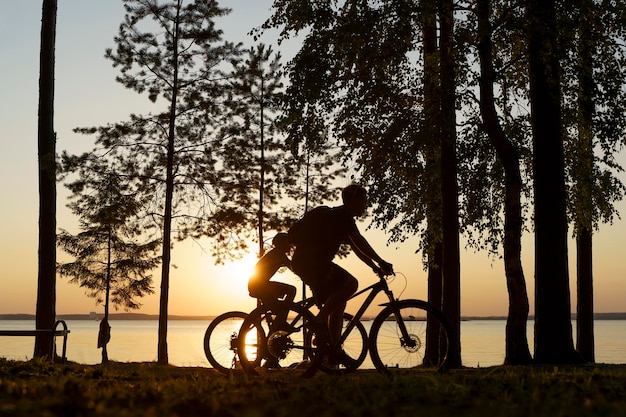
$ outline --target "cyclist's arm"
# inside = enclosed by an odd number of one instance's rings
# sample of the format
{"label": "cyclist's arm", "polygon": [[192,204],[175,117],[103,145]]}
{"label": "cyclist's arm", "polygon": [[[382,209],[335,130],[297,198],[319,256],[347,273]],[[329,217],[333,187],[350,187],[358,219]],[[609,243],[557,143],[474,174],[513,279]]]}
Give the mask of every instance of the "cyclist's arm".
{"label": "cyclist's arm", "polygon": [[356,245],[352,244],[351,246],[355,254],[367,265],[375,271],[377,271],[378,267],[374,261],[359,249]]}
{"label": "cyclist's arm", "polygon": [[351,243],[351,245],[356,254],[360,259],[374,270],[381,269],[386,273],[392,273],[393,271],[392,265],[383,260],[375,251],[363,236],[358,231],[350,234],[349,236]]}

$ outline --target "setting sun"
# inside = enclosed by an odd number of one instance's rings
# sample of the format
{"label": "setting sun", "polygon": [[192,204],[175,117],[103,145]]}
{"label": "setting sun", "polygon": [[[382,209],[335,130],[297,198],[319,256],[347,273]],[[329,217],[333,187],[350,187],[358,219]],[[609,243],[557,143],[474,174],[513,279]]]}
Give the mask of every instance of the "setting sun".
{"label": "setting sun", "polygon": [[234,261],[229,264],[225,265],[224,273],[232,279],[242,282],[247,285],[248,279],[253,273],[254,267],[257,262],[259,258],[254,254],[249,254],[242,258]]}
{"label": "setting sun", "polygon": [[247,288],[248,280],[252,274],[256,263],[259,259],[253,254],[247,254],[243,258],[212,268],[216,276],[217,280],[219,280],[217,290],[223,290],[225,294],[232,294],[233,292],[237,295],[248,294]]}

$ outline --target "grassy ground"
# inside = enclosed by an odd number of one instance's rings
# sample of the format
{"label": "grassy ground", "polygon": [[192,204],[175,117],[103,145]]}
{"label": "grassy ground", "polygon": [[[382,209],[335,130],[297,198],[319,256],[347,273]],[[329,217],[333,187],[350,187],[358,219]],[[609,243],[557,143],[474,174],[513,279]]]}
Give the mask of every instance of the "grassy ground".
{"label": "grassy ground", "polygon": [[20,362],[0,359],[0,416],[116,416],[221,416],[253,417],[262,416],[282,417],[365,416],[478,416],[482,417],[501,416],[626,416],[626,365],[603,365],[575,367],[500,367],[454,370],[442,375],[421,371],[408,371],[390,378],[372,371],[359,371],[352,375],[333,377],[320,373],[308,380],[290,377],[284,370],[270,376],[250,377],[240,374],[225,376],[211,369],[162,366],[150,363],[113,363],[106,366],[69,364],[59,365],[36,361]]}

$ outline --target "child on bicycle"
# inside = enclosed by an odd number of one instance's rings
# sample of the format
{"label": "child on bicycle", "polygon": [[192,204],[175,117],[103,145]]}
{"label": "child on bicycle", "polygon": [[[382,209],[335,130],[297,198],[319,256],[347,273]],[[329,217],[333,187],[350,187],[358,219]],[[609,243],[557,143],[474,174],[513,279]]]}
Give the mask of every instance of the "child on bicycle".
{"label": "child on bicycle", "polygon": [[[291,261],[287,255],[291,249],[291,245],[287,233],[280,232],[272,240],[273,249],[266,253],[257,263],[254,268],[254,271],[248,282],[248,290],[251,297],[258,298],[265,304],[270,306],[278,306],[277,311],[278,315],[277,320],[280,324],[285,322],[288,309],[281,309],[277,301],[285,303],[292,303],[296,294],[296,287],[282,282],[271,281],[271,279],[281,267],[286,267],[291,268]],[[281,317],[281,310],[284,310],[285,317]]]}

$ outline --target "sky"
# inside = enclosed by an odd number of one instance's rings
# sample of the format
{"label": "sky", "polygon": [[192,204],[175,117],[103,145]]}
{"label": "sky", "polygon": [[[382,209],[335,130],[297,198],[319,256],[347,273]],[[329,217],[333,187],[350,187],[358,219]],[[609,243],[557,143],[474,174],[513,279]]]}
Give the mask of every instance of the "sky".
{"label": "sky", "polygon": [[[0,10],[0,135],[5,150],[0,153],[0,193],[3,201],[0,218],[0,314],[22,313],[34,314],[36,306],[38,245],[37,127],[41,0],[3,1]],[[123,2],[111,0],[59,0],[56,47],[55,122],[57,137],[57,151],[82,152],[89,149],[90,139],[72,132],[75,127],[99,126],[126,119],[130,113],[141,113],[150,106],[147,98],[125,89],[115,81],[116,71],[104,57],[105,48],[114,46],[113,39],[124,16]],[[241,261],[218,267],[207,250],[209,242],[184,242],[175,244],[173,252],[169,296],[169,314],[174,315],[216,315],[229,310],[251,311],[256,302],[247,295],[247,281],[256,260],[253,253]],[[506,285],[502,260],[465,249],[461,244],[461,315],[466,316],[505,316],[508,308]],[[623,241],[626,236],[626,221],[617,219],[612,225],[602,225],[594,237],[594,300],[596,312],[626,312],[626,259]],[[426,276],[415,240],[389,245],[384,231],[368,228],[370,222],[366,219],[358,226],[382,258],[392,263],[399,274],[390,285],[399,298],[426,298]],[[249,30],[260,25],[270,14],[271,0],[222,0],[219,5],[232,8],[232,13],[216,22],[224,31],[226,39],[253,46]],[[92,311],[103,313],[103,307],[85,295],[84,290],[60,277],[57,282],[56,314],[87,314]],[[533,235],[525,233],[522,256],[532,314],[534,303]],[[57,185],[57,227],[70,230],[76,225],[76,219],[66,207],[67,190]],[[337,261],[359,279],[361,288],[374,282],[375,278],[370,270],[352,255]],[[140,300],[142,306],[136,313],[159,314],[160,270],[153,273],[155,293]],[[285,60],[292,56],[299,46],[296,40],[277,45],[276,33],[268,32],[260,41],[281,51]],[[573,312],[576,307],[575,246],[569,239],[570,287]],[[276,279],[296,285],[300,296],[301,282],[289,271],[277,275]],[[626,216],[626,203],[620,202],[617,208]],[[329,205],[339,205],[339,195],[336,201],[328,201]],[[626,157],[620,155],[622,165],[626,165]],[[354,311],[356,302],[347,309]]]}

